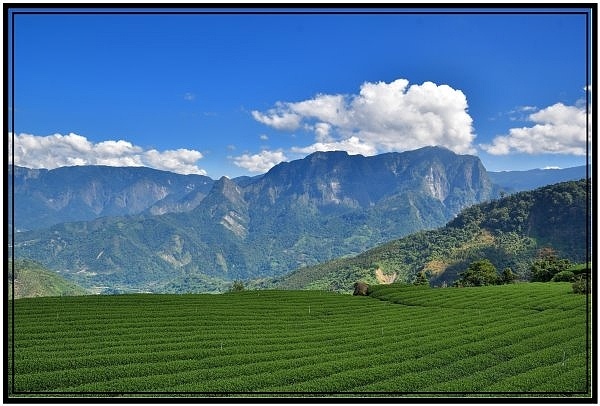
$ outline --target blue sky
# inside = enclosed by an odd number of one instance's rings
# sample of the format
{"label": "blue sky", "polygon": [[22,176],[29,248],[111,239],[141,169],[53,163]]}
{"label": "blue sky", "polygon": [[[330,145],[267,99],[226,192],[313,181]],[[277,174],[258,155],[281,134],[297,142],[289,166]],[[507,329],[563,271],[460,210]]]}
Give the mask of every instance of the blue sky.
{"label": "blue sky", "polygon": [[46,168],[78,164],[143,165],[185,173],[202,173],[212,177],[260,174],[280,161],[302,158],[314,150],[343,149],[364,155],[413,149],[427,145],[443,145],[457,152],[478,155],[488,170],[519,170],[549,167],[568,167],[586,164],[586,107],[587,15],[566,13],[504,14],[432,14],[433,8],[418,14],[246,14],[14,14],[14,104],[15,164]]}

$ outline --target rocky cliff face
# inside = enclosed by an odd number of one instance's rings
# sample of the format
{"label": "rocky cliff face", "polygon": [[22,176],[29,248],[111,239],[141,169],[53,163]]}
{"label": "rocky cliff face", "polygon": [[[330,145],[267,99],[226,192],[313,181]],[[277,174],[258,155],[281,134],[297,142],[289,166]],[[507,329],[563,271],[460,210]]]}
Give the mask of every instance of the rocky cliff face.
{"label": "rocky cliff face", "polygon": [[[14,167],[15,228],[19,230],[38,229],[62,222],[93,219],[104,216],[122,216],[142,213],[146,211],[150,214],[162,214],[170,212],[188,211],[196,207],[212,186],[213,180],[205,176],[191,175],[182,175],[145,168],[126,168],[95,166],[83,166],[79,167],[65,167],[52,170],[42,170]],[[197,198],[182,200],[194,192]],[[12,182],[8,182],[10,196],[12,193]],[[13,168],[9,166],[9,180]]]}
{"label": "rocky cliff face", "polygon": [[403,153],[391,153],[368,157],[359,155],[351,156],[344,152],[317,152],[301,160],[281,164],[275,167],[247,189],[246,196],[263,204],[276,205],[296,200],[318,207],[326,207],[343,209],[370,208],[389,197],[405,191],[416,192],[430,197],[448,207],[448,214],[457,212],[468,205],[488,199],[492,194],[492,185],[483,166],[478,158],[473,156],[459,156],[446,149],[438,147],[430,147]]}
{"label": "rocky cliff face", "polygon": [[215,224],[219,224],[237,237],[243,239],[248,236],[248,228],[249,220],[248,205],[243,196],[242,188],[234,182],[226,177],[221,177],[214,185],[204,202],[194,211],[194,215],[210,220]]}

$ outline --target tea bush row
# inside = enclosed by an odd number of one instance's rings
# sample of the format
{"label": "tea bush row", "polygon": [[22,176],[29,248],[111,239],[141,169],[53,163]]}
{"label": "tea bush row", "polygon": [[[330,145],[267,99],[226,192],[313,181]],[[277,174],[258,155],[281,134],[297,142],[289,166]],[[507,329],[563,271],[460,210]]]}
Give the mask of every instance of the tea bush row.
{"label": "tea bush row", "polygon": [[548,389],[548,382],[555,382],[563,390],[580,390],[583,382],[587,382],[588,369],[575,361],[586,356],[586,296],[571,294],[569,284],[554,283],[550,289],[544,284],[522,284],[481,288],[422,289],[391,285],[375,288],[371,295],[380,300],[321,292],[252,291],[220,295],[129,295],[106,297],[48,298],[16,300],[15,305],[15,331],[14,388],[18,392],[38,391],[59,392],[247,392],[337,392],[504,391]]}

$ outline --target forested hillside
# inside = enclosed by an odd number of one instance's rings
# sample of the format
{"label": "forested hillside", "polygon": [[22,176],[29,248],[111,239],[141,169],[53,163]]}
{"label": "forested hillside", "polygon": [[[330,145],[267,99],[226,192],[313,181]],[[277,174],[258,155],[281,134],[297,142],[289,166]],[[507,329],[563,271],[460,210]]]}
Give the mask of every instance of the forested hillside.
{"label": "forested hillside", "polygon": [[8,298],[12,300],[13,292],[15,298],[51,296],[67,296],[89,294],[90,292],[83,288],[71,282],[66,280],[56,273],[44,268],[41,264],[27,260],[15,260],[13,265],[13,261],[9,260],[7,270]]}
{"label": "forested hillside", "polygon": [[336,290],[350,290],[353,283],[360,279],[374,283],[379,282],[376,273],[399,281],[412,282],[420,271],[425,273],[434,285],[448,284],[457,279],[457,274],[465,270],[470,263],[485,258],[489,259],[498,270],[509,268],[521,279],[530,279],[529,266],[541,248],[553,248],[560,257],[581,263],[589,261],[590,249],[590,182],[585,180],[561,183],[526,192],[522,192],[497,200],[472,206],[464,210],[444,227],[434,230],[419,232],[380,246],[354,257],[337,259],[316,266],[303,268],[283,277],[258,285],[292,289],[305,288],[318,288]]}

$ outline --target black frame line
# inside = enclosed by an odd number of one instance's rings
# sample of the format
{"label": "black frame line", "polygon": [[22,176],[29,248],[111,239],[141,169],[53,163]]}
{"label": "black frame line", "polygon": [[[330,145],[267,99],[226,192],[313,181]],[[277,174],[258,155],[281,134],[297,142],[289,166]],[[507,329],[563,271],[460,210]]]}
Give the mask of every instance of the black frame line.
{"label": "black frame line", "polygon": [[[399,400],[390,396],[401,396],[403,400],[421,403],[425,401],[457,401],[468,403],[479,403],[483,400],[517,399],[520,395],[519,401],[553,403],[568,400],[579,403],[595,403],[597,395],[597,381],[590,382],[590,375],[597,376],[597,362],[590,363],[591,336],[597,337],[597,326],[593,325],[590,335],[590,293],[587,294],[586,307],[586,382],[590,391],[558,392],[318,392],[123,392],[73,392],[15,391],[15,336],[14,238],[15,222],[14,164],[15,120],[14,108],[15,100],[15,15],[24,15],[204,15],[488,15],[538,15],[542,14],[565,15],[585,15],[586,20],[586,128],[590,131],[590,90],[597,87],[597,81],[593,80],[590,87],[590,37],[597,38],[597,17],[592,21],[590,31],[590,19],[597,16],[597,3],[552,4],[544,6],[537,4],[523,4],[517,5],[492,3],[478,6],[438,4],[417,4],[391,5],[354,4],[350,7],[342,4],[267,4],[251,5],[239,3],[223,5],[214,3],[194,6],[189,4],[153,4],[147,7],[136,4],[103,4],[91,3],[74,7],[70,4],[10,4],[4,3],[4,26],[5,46],[10,33],[10,52],[5,48],[5,59],[10,55],[10,81],[5,71],[4,84],[11,83],[10,102],[6,102],[8,92],[4,93],[5,107],[5,129],[8,130],[7,120],[11,126],[12,149],[7,155],[11,156],[12,176],[10,180],[13,192],[9,199],[9,209],[12,226],[9,249],[5,246],[5,252],[12,253],[12,293],[11,308],[12,372],[10,386],[10,395],[5,384],[4,400],[16,403],[30,403],[32,398],[25,397],[14,397],[14,395],[50,395],[36,400],[78,402],[82,400],[96,402],[106,399],[137,400],[140,395],[144,402],[160,403],[170,399],[179,402],[198,402],[198,398],[165,397],[199,395],[212,401],[253,401],[284,402],[293,399],[308,403],[317,399],[329,401],[359,399],[385,403]],[[590,204],[597,201],[595,188],[586,202],[589,221],[586,230],[586,256],[589,262],[597,257],[597,250],[590,253],[591,245],[597,238],[596,218],[591,216]],[[594,168],[590,168],[590,152],[596,152],[596,143],[590,145],[596,132],[593,126],[591,139],[586,136],[587,193],[590,193]],[[592,93],[594,104],[592,112],[596,111],[596,92]],[[573,9],[586,9],[586,11],[555,10],[558,8]],[[596,292],[597,279],[592,275],[592,284]],[[42,9],[54,9],[65,8],[65,11],[42,11]],[[419,7],[419,11],[396,10]],[[8,300],[8,286],[5,290],[5,304]],[[571,397],[590,393],[591,397]],[[485,395],[505,395],[498,397],[486,398]],[[5,306],[5,321],[9,311]],[[597,79],[597,73],[594,69],[592,75]],[[423,395],[437,395],[431,399]],[[256,11],[258,6],[267,10]],[[239,394],[251,397],[238,398]],[[472,11],[473,7],[485,9]],[[595,310],[597,302],[592,298]],[[5,371],[9,360],[5,359]],[[264,399],[264,395],[276,397]],[[301,396],[295,399],[288,395]],[[502,11],[508,7],[513,11]],[[376,11],[359,10],[365,8]],[[350,399],[343,395],[353,395]],[[114,11],[102,11],[109,8]],[[434,8],[445,10],[427,10]],[[9,166],[5,165],[5,174]],[[518,7],[526,10],[517,11]],[[74,395],[89,395],[79,397]],[[154,398],[145,396],[160,396]],[[4,235],[8,234],[7,227]],[[98,398],[103,395],[107,398]]]}

